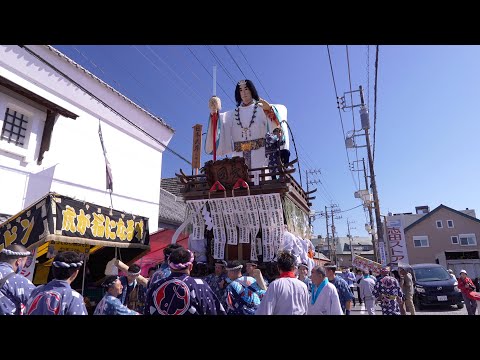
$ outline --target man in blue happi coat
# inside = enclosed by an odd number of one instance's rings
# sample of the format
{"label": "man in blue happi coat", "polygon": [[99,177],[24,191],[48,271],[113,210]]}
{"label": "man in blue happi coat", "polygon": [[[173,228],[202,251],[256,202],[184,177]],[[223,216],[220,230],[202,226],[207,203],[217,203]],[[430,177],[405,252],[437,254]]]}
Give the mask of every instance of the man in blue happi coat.
{"label": "man in blue happi coat", "polygon": [[130,309],[126,306],[122,304],[118,296],[122,293],[123,287],[119,277],[115,275],[110,275],[112,276],[107,276],[101,286],[106,289],[106,294],[98,304],[94,312],[94,315],[139,315],[139,313]]}
{"label": "man in blue happi coat", "polygon": [[182,247],[174,250],[170,255],[168,261],[171,272],[170,276],[153,283],[147,292],[145,311],[145,315],[226,315],[225,310],[220,301],[208,284],[201,279],[190,277],[190,273],[193,267],[194,254],[189,250]]}
{"label": "man in blue happi coat", "polygon": [[24,312],[28,299],[35,287],[32,282],[20,274],[21,270],[26,265],[27,257],[32,254],[22,245],[18,244],[13,244],[1,250],[0,255],[0,315],[20,315]]}
{"label": "man in blue happi coat", "polygon": [[65,251],[57,254],[52,263],[52,270],[54,279],[44,285],[37,287],[32,293],[28,301],[26,312],[27,315],[88,315],[87,310],[85,305],[83,296],[71,288],[71,283],[76,279],[83,264],[80,257],[76,252],[70,251]]}

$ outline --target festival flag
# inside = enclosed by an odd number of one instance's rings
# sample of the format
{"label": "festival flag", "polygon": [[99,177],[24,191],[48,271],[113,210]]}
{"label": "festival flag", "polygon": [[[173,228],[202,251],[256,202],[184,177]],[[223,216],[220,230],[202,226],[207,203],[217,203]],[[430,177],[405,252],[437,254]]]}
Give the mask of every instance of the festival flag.
{"label": "festival flag", "polygon": [[102,132],[100,120],[99,123],[99,127],[98,132],[100,140],[104,155],[106,166],[106,186],[107,190],[113,191],[113,179],[112,175],[111,166],[109,162],[107,157],[107,153],[104,145]]}

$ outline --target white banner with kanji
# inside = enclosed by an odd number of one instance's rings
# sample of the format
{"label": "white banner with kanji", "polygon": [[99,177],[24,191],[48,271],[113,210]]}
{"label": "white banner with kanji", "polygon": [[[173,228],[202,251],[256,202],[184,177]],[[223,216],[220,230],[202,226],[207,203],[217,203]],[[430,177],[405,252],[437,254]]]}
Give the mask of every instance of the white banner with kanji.
{"label": "white banner with kanji", "polygon": [[409,263],[408,255],[405,241],[404,228],[403,223],[401,218],[397,220],[389,220],[386,225],[387,229],[386,240],[387,238],[389,252],[390,262],[395,263],[401,262],[404,263]]}
{"label": "white banner with kanji", "polygon": [[375,275],[381,274],[380,273],[382,267],[382,264],[375,262],[372,260],[356,255],[354,255],[354,259],[352,265],[358,269],[360,269],[363,271],[370,271]]}

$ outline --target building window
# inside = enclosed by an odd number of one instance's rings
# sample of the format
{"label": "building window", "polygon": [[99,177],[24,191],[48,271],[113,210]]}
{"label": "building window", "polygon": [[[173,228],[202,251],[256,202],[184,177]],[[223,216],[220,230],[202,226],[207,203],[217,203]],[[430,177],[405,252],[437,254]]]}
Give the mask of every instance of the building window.
{"label": "building window", "polygon": [[6,141],[9,143],[13,143],[17,146],[24,147],[26,134],[28,123],[28,118],[23,114],[12,109],[7,107],[6,110],[2,130],[1,135],[1,139]]}
{"label": "building window", "polygon": [[460,234],[459,237],[461,246],[474,246],[478,243],[476,243],[476,238],[475,234]]}
{"label": "building window", "polygon": [[451,240],[452,244],[456,244],[460,243],[458,241],[458,236],[451,236]]}
{"label": "building window", "polygon": [[436,223],[436,227],[439,228],[443,228],[443,225],[442,220],[437,220]]}
{"label": "building window", "polygon": [[454,225],[453,220],[447,220],[447,227],[450,228],[454,228]]}
{"label": "building window", "polygon": [[414,247],[429,247],[429,245],[428,236],[413,236]]}

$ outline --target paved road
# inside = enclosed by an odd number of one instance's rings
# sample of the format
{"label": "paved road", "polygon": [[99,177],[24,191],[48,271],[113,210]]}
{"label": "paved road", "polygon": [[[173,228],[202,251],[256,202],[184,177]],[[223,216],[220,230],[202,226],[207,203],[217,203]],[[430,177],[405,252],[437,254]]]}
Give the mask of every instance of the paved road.
{"label": "paved road", "polygon": [[[434,306],[426,308],[425,310],[416,310],[416,315],[468,315],[465,307],[462,309],[457,309],[456,306]],[[360,305],[357,303],[355,307],[352,309],[351,314],[354,315],[368,315],[365,309],[365,305]],[[376,315],[382,315],[381,310],[378,305],[376,308]]]}

